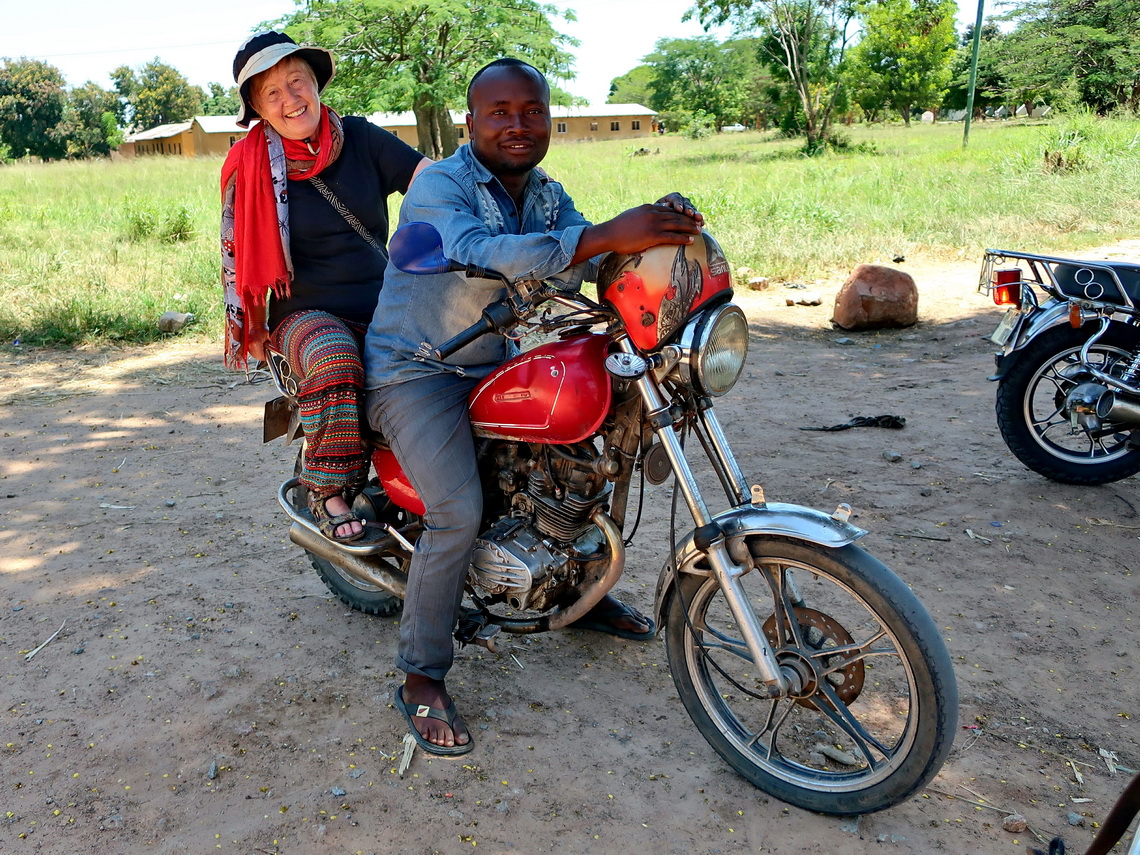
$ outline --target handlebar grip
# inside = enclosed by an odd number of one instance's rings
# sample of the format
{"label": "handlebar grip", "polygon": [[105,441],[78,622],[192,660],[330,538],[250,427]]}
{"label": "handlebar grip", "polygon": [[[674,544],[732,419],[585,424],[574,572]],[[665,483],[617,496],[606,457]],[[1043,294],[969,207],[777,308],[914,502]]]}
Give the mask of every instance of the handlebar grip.
{"label": "handlebar grip", "polygon": [[479,322],[464,330],[435,349],[434,354],[437,359],[443,360],[492,330],[493,326],[485,315]]}

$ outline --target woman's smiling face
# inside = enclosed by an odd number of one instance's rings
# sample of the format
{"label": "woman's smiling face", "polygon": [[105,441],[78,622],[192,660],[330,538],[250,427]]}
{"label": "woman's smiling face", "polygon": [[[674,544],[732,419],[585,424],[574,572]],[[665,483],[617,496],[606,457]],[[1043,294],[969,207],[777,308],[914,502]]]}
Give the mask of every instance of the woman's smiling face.
{"label": "woman's smiling face", "polygon": [[316,79],[311,67],[304,60],[294,56],[288,56],[271,68],[255,76],[250,89],[255,110],[283,137],[294,140],[303,140],[316,136],[320,118],[320,104]]}

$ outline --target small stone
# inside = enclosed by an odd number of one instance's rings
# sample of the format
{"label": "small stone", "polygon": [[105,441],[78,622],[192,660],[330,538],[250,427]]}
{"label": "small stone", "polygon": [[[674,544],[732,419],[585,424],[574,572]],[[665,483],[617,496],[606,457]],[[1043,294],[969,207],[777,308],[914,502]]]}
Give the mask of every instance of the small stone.
{"label": "small stone", "polygon": [[1015,640],[1026,640],[1030,637],[1028,633],[1018,631],[1011,633],[1011,637]]}
{"label": "small stone", "polygon": [[900,453],[892,451],[884,451],[881,456],[890,463],[897,463],[902,459],[902,455]]}
{"label": "small stone", "polygon": [[213,780],[217,778],[217,774],[218,770],[216,761],[211,763],[209,768],[207,774],[208,779]]}
{"label": "small stone", "polygon": [[843,346],[847,346],[855,344],[854,340],[848,337],[841,337],[834,340],[835,344]]}
{"label": "small stone", "polygon": [[346,795],[346,791],[342,788],[338,787],[333,787],[330,791],[333,796],[338,797],[342,797]]}
{"label": "small stone", "polygon": [[927,497],[931,496],[933,491],[929,488],[923,488],[919,491],[921,496]]}
{"label": "small stone", "polygon": [[1021,833],[1025,832],[1028,826],[1024,817],[1019,814],[1012,814],[1005,817],[1001,825],[1005,831],[1013,833]]}
{"label": "small stone", "polygon": [[821,752],[813,751],[808,755],[809,765],[816,767],[821,767],[826,765],[826,757]]}
{"label": "small stone", "polygon": [[79,646],[72,651],[73,655],[82,655],[85,651],[85,647]]}
{"label": "small stone", "polygon": [[751,290],[758,291],[767,290],[770,285],[770,281],[768,277],[757,276],[749,279],[746,286]]}
{"label": "small stone", "polygon": [[1077,827],[1083,827],[1085,824],[1085,817],[1078,813],[1074,812],[1070,812],[1067,816],[1067,821],[1070,826]]}
{"label": "small stone", "polygon": [[180,332],[188,325],[194,322],[196,319],[194,315],[190,313],[172,312],[165,312],[160,317],[157,324],[160,332],[167,333],[176,333]]}
{"label": "small stone", "polygon": [[349,771],[349,776],[357,779],[364,775],[365,773],[363,769],[354,769]]}
{"label": "small stone", "polygon": [[822,296],[817,292],[805,292],[796,299],[796,305],[813,306],[822,305]]}
{"label": "small stone", "polygon": [[910,463],[911,468],[917,470],[922,468],[922,462],[918,460],[912,460]]}
{"label": "small stone", "polygon": [[859,833],[861,816],[856,816],[848,819],[841,823],[840,828],[842,831],[855,834]]}

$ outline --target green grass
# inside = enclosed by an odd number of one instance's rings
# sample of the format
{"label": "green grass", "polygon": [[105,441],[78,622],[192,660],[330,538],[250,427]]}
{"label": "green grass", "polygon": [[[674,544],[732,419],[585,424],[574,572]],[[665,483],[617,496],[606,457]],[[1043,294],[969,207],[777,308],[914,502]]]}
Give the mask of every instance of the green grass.
{"label": "green grass", "polygon": [[[981,123],[973,125],[969,149],[961,148],[961,125],[854,127],[849,131],[855,150],[808,159],[798,155],[795,142],[756,132],[692,140],[670,136],[636,141],[555,145],[543,166],[567,186],[583,214],[597,221],[672,190],[684,191],[697,203],[735,266],[745,265],[778,280],[810,279],[845,272],[856,263],[897,255],[978,257],[985,246],[1064,252],[1140,234],[1140,121],[1074,118],[1045,123]],[[188,333],[218,338],[222,320],[217,254],[218,181],[221,159],[146,158],[137,160],[0,167],[0,343],[71,345],[89,342],[145,342],[161,337],[155,321],[166,310],[193,312],[199,321]],[[1044,150],[1065,150],[1069,171],[1046,171]],[[631,156],[642,145],[652,154]]]}

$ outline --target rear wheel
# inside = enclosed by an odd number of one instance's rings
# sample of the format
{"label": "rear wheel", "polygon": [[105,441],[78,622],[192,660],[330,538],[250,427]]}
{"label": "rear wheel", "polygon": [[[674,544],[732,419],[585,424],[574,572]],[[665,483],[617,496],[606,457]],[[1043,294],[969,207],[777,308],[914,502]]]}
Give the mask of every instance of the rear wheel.
{"label": "rear wheel", "polygon": [[[343,602],[353,608],[367,614],[385,617],[395,615],[402,607],[402,600],[384,589],[361,581],[349,575],[325,559],[306,551],[314,568],[327,587]],[[353,510],[359,517],[377,521],[380,512],[384,511],[389,504],[381,489],[370,487],[354,501]],[[308,491],[299,484],[292,494],[291,501],[296,510],[307,510]],[[398,562],[394,559],[386,559],[393,568],[407,572],[406,561]],[[303,449],[298,454],[294,470],[295,477],[301,473]]]}
{"label": "rear wheel", "polygon": [[[1105,422],[1096,432],[1072,426],[1066,402],[1068,393],[1081,382],[1097,381],[1080,367],[1080,350],[1091,335],[1090,327],[1075,329],[1067,325],[1045,331],[1018,354],[1015,362],[999,383],[996,400],[996,415],[1002,437],[1015,456],[1029,468],[1057,482],[1084,485],[1097,485],[1119,480],[1140,472],[1140,450],[1130,443],[1133,426],[1117,422]],[[1137,342],[1137,335],[1111,331],[1090,348],[1089,360],[1097,369],[1117,378],[1130,364]]]}
{"label": "rear wheel", "polygon": [[911,591],[886,566],[855,545],[834,549],[768,536],[754,536],[749,542],[754,568],[740,579],[783,671],[796,676],[800,686],[793,696],[769,700],[718,583],[710,576],[683,575],[665,608],[668,661],[682,702],[705,739],[739,773],[763,791],[802,808],[834,815],[861,814],[889,808],[911,795],[935,775],[951,750],[957,718],[957,690],[949,655],[933,621]]}

